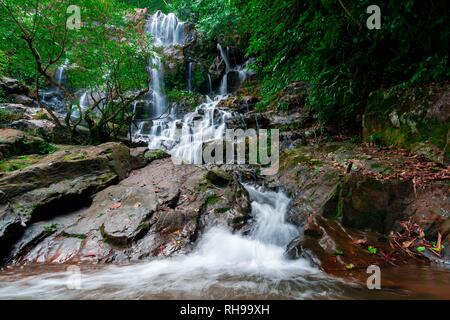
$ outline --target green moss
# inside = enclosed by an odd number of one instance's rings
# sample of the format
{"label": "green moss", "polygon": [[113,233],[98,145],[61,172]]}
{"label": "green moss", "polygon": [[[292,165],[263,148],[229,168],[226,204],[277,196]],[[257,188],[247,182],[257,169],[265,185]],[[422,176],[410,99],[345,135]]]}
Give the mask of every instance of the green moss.
{"label": "green moss", "polygon": [[18,120],[22,118],[22,114],[18,113],[14,113],[9,110],[5,109],[0,109],[0,123],[4,122],[10,122]]}
{"label": "green moss", "polygon": [[216,195],[210,195],[209,197],[208,195],[207,202],[206,200],[207,205],[211,206],[219,202],[220,201],[220,197]]}
{"label": "green moss", "polygon": [[82,234],[78,234],[68,233],[64,232],[63,235],[65,237],[70,238],[74,238],[82,240],[86,239],[86,235]]}
{"label": "green moss", "polygon": [[38,156],[34,155],[30,155],[28,156],[24,156],[14,157],[9,159],[3,160],[0,161],[0,172],[12,172],[14,171],[23,169],[28,167],[36,163],[41,158]]}
{"label": "green moss", "polygon": [[65,161],[72,161],[83,160],[87,159],[87,155],[85,153],[82,153],[78,154],[71,154],[67,155],[62,159]]}
{"label": "green moss", "polygon": [[217,214],[222,214],[227,212],[231,210],[231,208],[229,207],[221,207],[223,208],[218,208],[213,211]]}
{"label": "green moss", "polygon": [[48,234],[46,235],[51,235],[55,233],[57,231],[58,225],[54,223],[53,224],[45,226],[44,228],[44,232]]}

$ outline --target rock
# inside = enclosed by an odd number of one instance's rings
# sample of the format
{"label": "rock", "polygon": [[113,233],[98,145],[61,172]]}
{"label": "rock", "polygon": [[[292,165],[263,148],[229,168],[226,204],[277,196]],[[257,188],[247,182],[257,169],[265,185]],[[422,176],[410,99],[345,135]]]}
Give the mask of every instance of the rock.
{"label": "rock", "polygon": [[[154,161],[144,168],[132,172],[130,176],[116,185],[105,188],[94,196],[92,202],[82,209],[53,217],[44,222],[38,222],[29,226],[10,252],[8,260],[12,264],[35,263],[74,263],[125,262],[190,252],[199,233],[205,228],[215,225],[242,227],[237,221],[244,221],[250,207],[248,196],[233,177],[226,188],[210,185],[205,179],[207,172],[201,168],[189,165],[174,165],[170,159],[161,159]],[[42,234],[43,229],[51,230],[51,234]]]}
{"label": "rock", "polygon": [[363,120],[363,136],[365,141],[382,145],[392,146],[404,148],[425,156],[429,159],[441,163],[447,163],[449,155],[448,148],[448,138],[450,130],[449,114],[450,84],[432,84],[425,86],[404,88],[400,89],[392,88],[371,93]]}
{"label": "rock", "polygon": [[249,112],[253,110],[255,106],[259,101],[260,100],[256,97],[252,96],[246,96],[242,97],[230,97],[227,99],[220,101],[218,105],[219,108],[227,108],[244,114]]}
{"label": "rock", "polygon": [[21,85],[17,79],[15,79],[7,77],[1,77],[0,80],[0,88],[8,94],[16,94],[27,93],[27,88]]}
{"label": "rock", "polygon": [[171,156],[164,151],[160,150],[148,150],[144,155],[145,160],[146,158],[147,163],[150,163],[156,160],[167,158],[168,158]]}
{"label": "rock", "polygon": [[232,93],[236,92],[239,88],[241,84],[240,73],[237,71],[232,70],[234,71],[229,71],[227,75],[227,86],[228,92],[232,92]]}
{"label": "rock", "polygon": [[285,110],[294,110],[303,109],[309,91],[310,85],[305,82],[295,82],[290,84],[279,93],[278,98],[278,108]]}
{"label": "rock", "polygon": [[[400,180],[392,178],[376,180],[368,171],[384,177],[392,175],[394,163],[411,163],[411,159],[407,159],[399,155],[397,159],[390,159],[391,163],[386,163],[385,155],[380,155],[381,162],[377,159],[377,155],[368,154],[366,149],[346,143],[325,143],[320,145],[304,146],[285,151],[280,156],[280,168],[277,176],[268,177],[268,187],[273,188],[283,187],[292,199],[288,220],[299,227],[301,235],[288,246],[287,255],[292,258],[302,257],[308,259],[327,272],[341,276],[356,272],[353,268],[364,270],[370,264],[386,265],[393,261],[398,264],[410,261],[411,257],[401,250],[391,248],[385,239],[391,231],[395,231],[398,221],[413,219],[424,229],[426,238],[435,241],[438,233],[445,234],[447,240],[450,226],[448,216],[450,201],[448,201],[448,184],[444,182],[433,183],[424,189],[417,188],[415,194],[412,180]],[[391,258],[390,262],[381,255],[368,252],[369,245],[381,250]],[[384,163],[386,167],[381,167],[379,163]]]}
{"label": "rock", "polygon": [[8,250],[13,244],[20,236],[24,228],[22,227],[20,217],[14,214],[7,205],[1,205],[0,210],[0,241],[2,244],[0,247],[0,265],[8,251]]}
{"label": "rock", "polygon": [[131,170],[131,161],[128,148],[120,144],[114,143],[108,143],[98,146],[86,148],[81,147],[57,152],[46,157],[36,164],[22,170],[4,174],[0,179],[0,187],[8,201],[17,205],[15,209],[18,213],[26,213],[30,215],[39,210],[40,205],[50,205],[52,201],[60,200],[67,196],[74,195],[82,195],[83,191],[93,192],[107,185],[116,179],[124,179]]}
{"label": "rock", "polygon": [[40,109],[38,108],[34,108],[25,106],[21,104],[4,103],[0,103],[0,110],[10,115],[7,119],[3,119],[8,122],[21,119],[26,119],[28,120],[33,119],[36,114]]}
{"label": "rock", "polygon": [[14,101],[14,103],[23,105],[31,107],[38,107],[38,103],[33,99],[25,95],[11,95],[11,97]]}
{"label": "rock", "polygon": [[411,181],[401,181],[395,180],[379,181],[373,178],[362,176],[358,174],[352,174],[345,182],[338,191],[340,198],[337,204],[337,211],[331,211],[330,214],[335,215],[342,215],[342,223],[346,226],[362,230],[367,229],[386,234],[393,228],[394,224],[397,220],[405,220],[407,217],[404,212],[409,203],[411,202],[413,193],[413,185]]}
{"label": "rock", "polygon": [[49,136],[51,135],[56,126],[54,123],[48,120],[27,120],[23,119],[21,120],[15,121],[11,123],[11,128],[15,129],[36,134],[40,136],[45,136],[43,137]]}
{"label": "rock", "polygon": [[217,186],[223,186],[221,187],[228,185],[233,179],[233,178],[229,173],[216,169],[212,169],[214,170],[209,170],[206,175],[206,179],[213,184]]}
{"label": "rock", "polygon": [[29,135],[21,131],[13,129],[0,129],[0,159],[4,158],[11,157],[18,155],[35,154],[45,154],[51,151],[52,147],[42,139],[40,138]]}
{"label": "rock", "polygon": [[107,214],[108,218],[103,223],[100,228],[102,235],[106,241],[119,246],[127,246],[133,241],[138,239],[147,233],[150,226],[149,221],[157,207],[157,196],[140,187],[114,186],[105,191],[100,193],[96,196],[95,200],[101,207],[96,208],[97,214]]}

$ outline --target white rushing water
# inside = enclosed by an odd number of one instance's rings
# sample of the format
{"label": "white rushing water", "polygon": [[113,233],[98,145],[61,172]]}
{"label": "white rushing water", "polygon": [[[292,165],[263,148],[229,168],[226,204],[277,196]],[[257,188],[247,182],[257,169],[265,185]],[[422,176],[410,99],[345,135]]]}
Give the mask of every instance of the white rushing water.
{"label": "white rushing water", "polygon": [[101,270],[87,271],[81,274],[81,288],[77,290],[69,290],[67,286],[70,273],[63,272],[49,273],[12,280],[0,278],[0,299],[21,298],[102,298],[144,298],[167,297],[193,297],[205,295],[225,294],[260,295],[275,294],[283,281],[294,279],[298,282],[306,281],[308,277],[322,278],[322,274],[305,260],[290,260],[285,257],[285,248],[290,241],[299,234],[296,227],[287,223],[286,217],[290,199],[281,192],[266,191],[250,186],[246,186],[252,201],[252,214],[255,219],[255,226],[248,236],[233,232],[223,227],[214,227],[206,231],[201,237],[195,250],[188,255],[152,261],[129,266],[111,266]]}

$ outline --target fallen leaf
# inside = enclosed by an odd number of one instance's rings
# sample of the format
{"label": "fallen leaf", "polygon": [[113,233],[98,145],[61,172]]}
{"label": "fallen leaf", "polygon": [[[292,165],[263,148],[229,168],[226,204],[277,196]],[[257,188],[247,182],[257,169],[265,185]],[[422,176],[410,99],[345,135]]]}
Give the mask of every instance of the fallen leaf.
{"label": "fallen leaf", "polygon": [[122,208],[122,204],[120,203],[116,203],[110,206],[111,211],[112,210],[115,210],[120,208],[121,206]]}

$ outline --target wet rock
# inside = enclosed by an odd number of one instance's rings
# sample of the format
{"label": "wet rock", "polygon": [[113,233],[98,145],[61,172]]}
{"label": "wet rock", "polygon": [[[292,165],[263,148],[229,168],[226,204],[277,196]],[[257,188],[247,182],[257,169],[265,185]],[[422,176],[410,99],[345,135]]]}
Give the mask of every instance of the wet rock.
{"label": "wet rock", "polygon": [[44,158],[38,163],[23,170],[5,174],[0,179],[0,188],[4,193],[6,199],[15,205],[15,211],[29,219],[34,214],[43,214],[41,207],[50,206],[53,202],[61,201],[72,196],[86,197],[85,193],[90,194],[108,185],[116,179],[122,179],[126,177],[131,169],[131,161],[128,148],[120,144],[114,143],[109,143],[98,146],[85,148],[76,148],[57,152]]}
{"label": "wet rock", "polygon": [[[268,178],[269,188],[284,187],[292,199],[289,220],[299,226],[301,235],[288,246],[287,253],[291,258],[305,257],[324,270],[333,274],[345,275],[374,264],[380,265],[399,264],[411,261],[411,257],[401,250],[391,248],[387,240],[388,234],[396,228],[398,222],[412,218],[423,228],[427,239],[436,240],[438,232],[447,234],[443,239],[448,237],[448,218],[445,213],[449,211],[448,190],[448,183],[436,183],[415,192],[411,180],[385,179],[376,180],[373,176],[360,174],[367,169],[392,175],[384,169],[378,170],[379,164],[373,156],[365,154],[364,149],[344,143],[331,143],[318,146],[304,146],[285,151],[280,157],[280,169],[278,175]],[[369,252],[369,245],[378,249],[376,254]],[[349,171],[348,162],[353,163]],[[397,161],[404,162],[402,158]]]}
{"label": "wet rock", "polygon": [[9,249],[13,244],[20,236],[24,229],[21,223],[20,217],[19,217],[11,211],[8,205],[0,205],[0,241],[2,245],[0,247],[0,264],[1,264]]}
{"label": "wet rock", "polygon": [[230,97],[227,99],[222,100],[218,105],[219,108],[227,108],[244,114],[253,110],[255,106],[259,101],[260,100],[256,97],[252,96],[245,96],[241,97]]}
{"label": "wet rock", "polygon": [[363,230],[368,229],[382,233],[388,233],[392,228],[396,220],[403,220],[407,217],[404,212],[406,208],[411,201],[411,197],[413,193],[413,186],[411,181],[400,181],[396,180],[380,181],[353,173],[348,179],[339,191],[341,199],[337,206],[338,214],[342,214],[342,221],[345,226]]}
{"label": "wet rock", "polygon": [[[14,264],[31,263],[72,263],[125,262],[191,252],[199,233],[205,228],[215,225],[242,227],[243,217],[249,213],[250,207],[248,196],[232,177],[228,186],[223,188],[211,185],[205,178],[207,172],[201,168],[189,165],[174,165],[170,159],[159,159],[154,161],[144,168],[134,171],[117,185],[108,187],[97,193],[93,198],[92,203],[86,203],[86,207],[73,211],[62,210],[61,214],[45,221],[33,224],[25,230],[25,234],[17,241],[7,260]],[[44,234],[45,229],[51,233]]]}
{"label": "wet rock", "polygon": [[[157,207],[157,198],[156,194],[150,194],[144,189],[137,187],[113,186],[106,191],[99,194],[96,198],[96,203],[108,203],[113,205],[105,209],[110,211],[96,210],[99,214],[103,213],[109,216],[102,225],[100,229],[105,240],[115,245],[125,246],[141,237],[147,233],[150,226],[149,221],[152,215],[155,211]],[[107,196],[107,199],[102,198]]]}
{"label": "wet rock", "polygon": [[227,77],[227,86],[228,92],[236,92],[239,88],[241,84],[241,82],[240,73],[237,71],[233,71],[235,70],[228,72]]}

